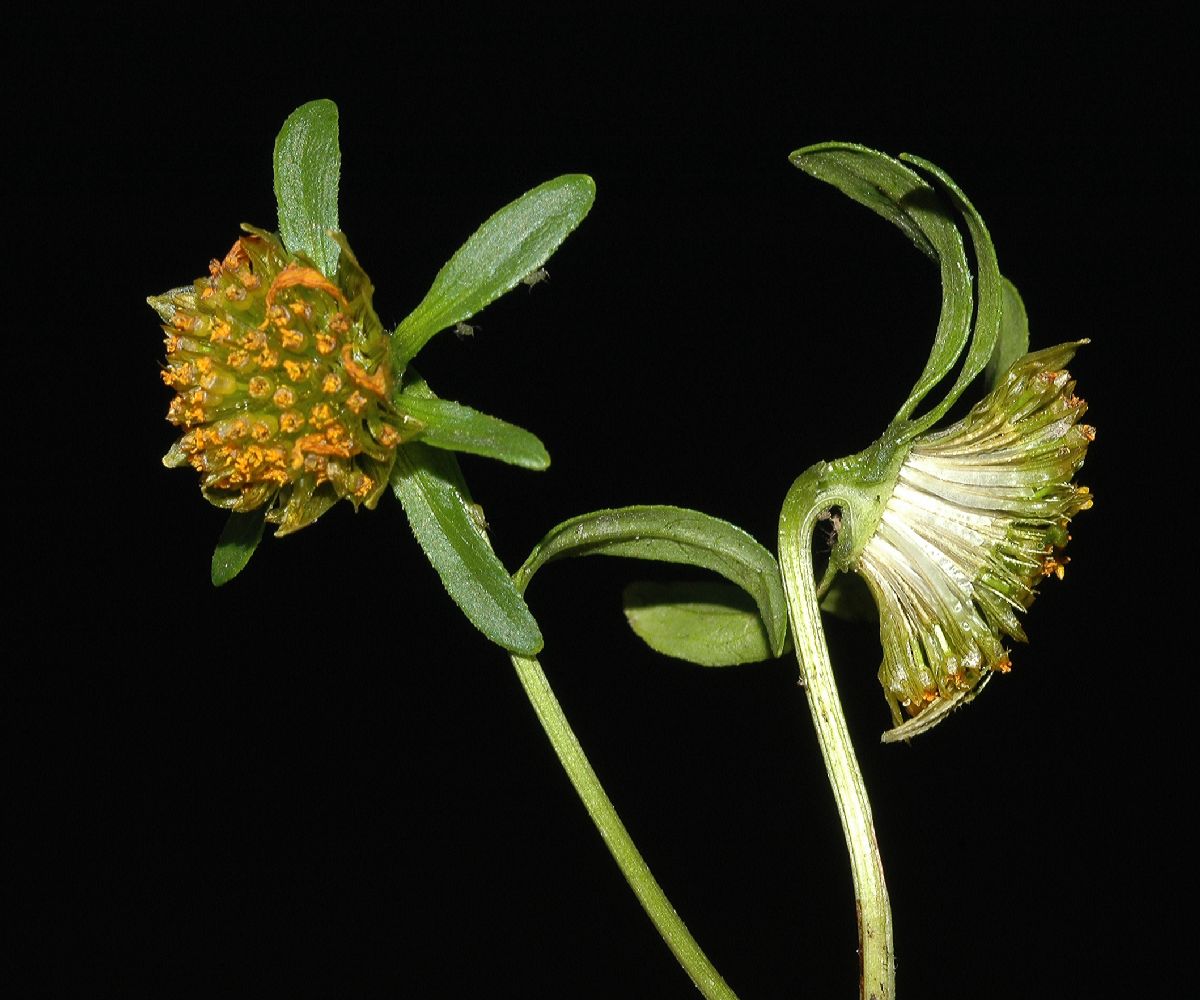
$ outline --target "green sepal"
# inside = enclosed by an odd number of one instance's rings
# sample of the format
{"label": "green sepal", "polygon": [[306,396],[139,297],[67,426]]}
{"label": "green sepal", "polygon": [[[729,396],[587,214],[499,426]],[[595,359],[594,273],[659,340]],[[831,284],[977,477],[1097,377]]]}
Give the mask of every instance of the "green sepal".
{"label": "green sepal", "polygon": [[543,641],[537,624],[487,538],[479,508],[472,501],[454,455],[414,441],[398,448],[391,478],[393,489],[404,509],[417,539],[451,597],[472,623],[491,640],[509,651],[532,656],[542,649]]}
{"label": "green sepal", "polygon": [[[593,555],[617,556],[684,564],[716,572],[748,593],[757,607],[771,655],[782,655],[787,637],[787,617],[785,597],[777,563],[771,553],[738,527],[700,512],[668,506],[638,506],[590,512],[559,524],[538,544],[513,578],[522,592],[534,574],[543,565],[558,558]],[[682,646],[671,655],[684,655]]]}
{"label": "green sepal", "polygon": [[544,470],[550,465],[550,458],[542,442],[533,434],[519,427],[452,401],[436,398],[419,398],[414,395],[402,393],[395,401],[397,408],[423,425],[419,439],[432,447],[475,454],[533,470]]}
{"label": "green sepal", "polygon": [[589,212],[595,196],[594,182],[587,175],[563,175],[536,187],[495,213],[476,231],[439,272],[424,299],[398,327],[393,337],[393,363],[396,370],[402,370],[432,336],[469,318],[541,266]]}
{"label": "green sepal", "polygon": [[248,563],[262,539],[267,505],[265,504],[254,510],[246,512],[232,512],[226,522],[214,550],[211,562],[211,582],[216,587],[226,584],[240,573]]}
{"label": "green sepal", "polygon": [[1017,359],[1029,351],[1029,331],[1027,315],[1023,301],[1016,288],[1008,279],[1002,277],[1002,310],[1000,328],[994,351],[985,369],[984,375],[987,391],[995,388],[999,380]]}
{"label": "green sepal", "polygon": [[278,208],[279,233],[288,252],[306,255],[329,279],[336,275],[340,247],[327,234],[339,230],[338,211],[338,193],[340,174],[338,110],[332,101],[324,99],[309,102],[296,109],[286,120],[276,139],[274,150],[274,187]]}
{"label": "green sepal", "polygon": [[919,403],[940,380],[950,372],[967,342],[973,308],[972,281],[962,239],[944,202],[926,181],[899,161],[883,153],[855,144],[831,142],[806,147],[790,154],[790,161],[808,174],[830,184],[899,227],[920,250],[939,262],[942,284],[942,310],[928,363],[892,423],[907,421]]}
{"label": "green sepal", "polygon": [[661,583],[637,582],[628,585],[623,592],[623,604],[628,624],[644,642],[657,652],[704,666],[721,667],[764,661],[775,657],[758,608],[752,597],[738,586],[719,581]]}

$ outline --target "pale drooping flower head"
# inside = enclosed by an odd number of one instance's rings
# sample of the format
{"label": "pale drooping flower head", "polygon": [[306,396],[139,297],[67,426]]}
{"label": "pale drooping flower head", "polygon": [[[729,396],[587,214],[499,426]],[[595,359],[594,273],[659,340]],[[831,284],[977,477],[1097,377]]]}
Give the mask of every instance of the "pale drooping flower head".
{"label": "pale drooping flower head", "polygon": [[913,440],[875,530],[853,568],[868,584],[879,608],[883,664],[879,673],[896,725],[883,739],[904,739],[931,727],[953,708],[973,697],[993,672],[1007,672],[1012,664],[1003,640],[1027,641],[1017,615],[1033,602],[1037,584],[1048,575],[1063,578],[1071,518],[1092,505],[1090,492],[1073,481],[1096,432],[1081,420],[1087,408],[1066,368],[1078,344],[1065,344],[1021,357],[964,420]]}

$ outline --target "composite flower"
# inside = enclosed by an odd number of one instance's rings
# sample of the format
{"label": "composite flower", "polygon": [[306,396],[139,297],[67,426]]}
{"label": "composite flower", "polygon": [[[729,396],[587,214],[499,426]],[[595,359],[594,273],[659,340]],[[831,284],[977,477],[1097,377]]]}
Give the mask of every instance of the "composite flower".
{"label": "composite flower", "polygon": [[1032,604],[1038,584],[1049,575],[1062,579],[1068,559],[1064,553],[1073,516],[1092,506],[1092,495],[1074,481],[1095,431],[1081,420],[1088,409],[1066,367],[1079,344],[1069,343],[1018,358],[985,399],[957,424],[913,439],[876,528],[852,568],[866,581],[879,607],[883,661],[879,676],[893,714],[894,728],[884,735],[884,741],[904,740],[933,726],[955,707],[970,700],[993,674],[1012,667],[1005,640],[1027,641],[1018,615]]}
{"label": "composite flower", "polygon": [[397,445],[404,439],[407,419],[389,406],[392,384],[386,335],[371,305],[372,286],[341,237],[340,263],[333,281],[302,256],[288,253],[273,234],[248,227],[223,258],[211,260],[207,277],[149,300],[163,322],[167,359],[161,378],[175,392],[166,418],[183,432],[162,461],[169,467],[191,466],[200,474],[202,494],[214,505],[241,513],[267,506],[266,516],[282,535],[306,526],[340,499],[373,508],[387,484]]}

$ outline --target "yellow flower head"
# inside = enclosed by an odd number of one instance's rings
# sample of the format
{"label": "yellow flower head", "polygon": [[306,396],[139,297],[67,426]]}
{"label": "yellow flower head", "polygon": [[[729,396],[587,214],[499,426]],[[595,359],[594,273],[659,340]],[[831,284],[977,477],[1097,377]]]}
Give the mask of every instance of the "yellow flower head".
{"label": "yellow flower head", "polygon": [[221,260],[211,260],[207,278],[148,300],[162,320],[168,359],[161,378],[175,392],[166,418],[184,432],[162,460],[169,467],[189,465],[200,473],[202,494],[218,507],[245,513],[269,503],[268,518],[282,535],[306,526],[341,498],[373,508],[386,485],[404,421],[388,404],[392,386],[387,338],[371,305],[372,286],[343,240],[336,281],[329,279],[303,257],[287,253],[274,235],[245,226],[247,231]]}

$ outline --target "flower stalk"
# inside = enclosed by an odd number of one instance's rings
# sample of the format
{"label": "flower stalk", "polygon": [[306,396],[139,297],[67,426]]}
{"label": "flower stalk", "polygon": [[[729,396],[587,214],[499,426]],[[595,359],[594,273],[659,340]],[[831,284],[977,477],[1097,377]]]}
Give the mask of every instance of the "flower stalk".
{"label": "flower stalk", "polygon": [[857,496],[823,483],[821,474],[831,468],[823,463],[798,478],[788,493],[781,512],[779,535],[779,559],[788,605],[789,618],[803,685],[839,815],[850,859],[859,936],[860,990],[861,1000],[891,1000],[895,995],[894,947],[890,903],[869,800],[840,701],[821,622],[811,550],[812,534],[822,513],[838,503],[848,511],[870,506],[869,492]]}

